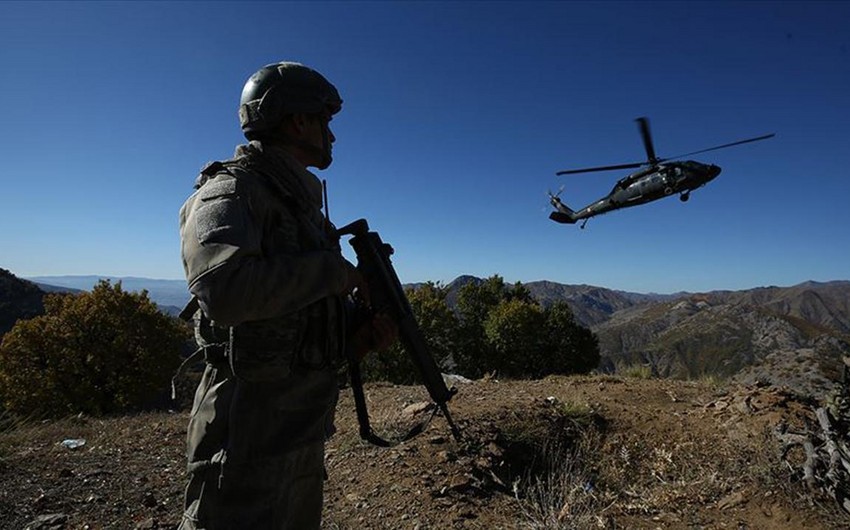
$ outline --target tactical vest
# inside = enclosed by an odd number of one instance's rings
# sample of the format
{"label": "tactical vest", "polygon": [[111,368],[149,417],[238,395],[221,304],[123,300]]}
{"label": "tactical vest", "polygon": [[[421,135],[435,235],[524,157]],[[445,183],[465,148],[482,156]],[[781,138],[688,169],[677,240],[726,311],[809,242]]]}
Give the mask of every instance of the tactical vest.
{"label": "tactical vest", "polygon": [[[345,329],[343,301],[340,297],[330,295],[299,310],[269,319],[245,322],[233,327],[221,327],[209,319],[199,307],[194,312],[195,338],[207,362],[215,366],[229,369],[236,377],[251,381],[271,381],[283,379],[294,371],[306,369],[316,370],[336,369],[343,360]],[[318,250],[339,249],[334,227],[329,224],[318,226],[310,205],[300,202],[280,184],[271,170],[249,156],[223,162],[214,162],[204,168],[196,183],[197,193],[222,178],[232,178],[260,188],[269,198],[264,219],[256,219],[262,228],[260,236],[264,255],[283,248],[292,252]],[[281,224],[284,217],[289,220],[283,230]]]}

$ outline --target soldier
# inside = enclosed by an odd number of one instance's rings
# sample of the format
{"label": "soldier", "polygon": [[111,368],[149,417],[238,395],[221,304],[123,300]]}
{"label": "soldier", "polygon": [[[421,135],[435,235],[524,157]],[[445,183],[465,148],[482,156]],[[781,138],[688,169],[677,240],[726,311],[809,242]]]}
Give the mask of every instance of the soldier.
{"label": "soldier", "polygon": [[337,370],[348,347],[361,356],[369,349],[385,349],[398,333],[386,316],[376,317],[354,333],[346,328],[345,297],[363,282],[355,267],[342,256],[334,227],[322,213],[323,185],[307,168],[326,169],[331,163],[334,138],[328,123],[341,108],[342,100],[336,88],[317,72],[298,63],[282,62],[259,69],[243,87],[239,112],[241,127],[249,143],[238,147],[234,159],[205,166],[195,184],[196,191],[180,210],[181,253],[188,284],[199,309],[194,314],[196,339],[208,363],[196,392],[188,428],[187,449],[189,480],[181,529],[318,529],[321,523],[324,443],[333,431],[333,416],[338,394]]}

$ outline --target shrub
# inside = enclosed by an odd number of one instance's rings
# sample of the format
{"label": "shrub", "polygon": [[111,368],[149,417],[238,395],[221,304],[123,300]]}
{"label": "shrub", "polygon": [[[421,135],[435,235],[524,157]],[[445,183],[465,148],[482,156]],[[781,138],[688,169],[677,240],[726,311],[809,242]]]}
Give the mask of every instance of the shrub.
{"label": "shrub", "polygon": [[145,293],[129,293],[122,290],[120,282],[113,286],[107,281],[100,281],[91,292],[78,295],[49,295],[44,298],[45,314],[30,320],[18,321],[0,345],[0,392],[7,410],[16,414],[56,416],[80,412],[96,415],[139,409],[159,391],[165,387],[180,361],[181,348],[189,336],[189,329],[179,321],[160,312]]}
{"label": "shrub", "polygon": [[534,375],[538,377],[549,374],[563,374],[588,373],[598,367],[600,360],[600,351],[597,336],[589,329],[577,323],[571,310],[566,302],[556,302],[544,310],[545,324],[543,338],[542,355],[534,365]]}
{"label": "shrub", "polygon": [[[518,282],[509,287],[500,276],[496,275],[477,283],[468,283],[459,290],[455,312],[448,306],[448,288],[430,282],[414,290],[406,291],[412,310],[432,355],[440,367],[475,379],[495,370],[500,376],[512,378],[541,377],[551,374],[587,373],[597,367],[600,359],[597,337],[588,329],[578,324],[566,302],[559,302],[545,308],[535,301],[527,288]],[[389,351],[367,357],[362,365],[366,379],[389,381],[398,384],[409,384],[419,380],[415,368],[401,345],[396,343]]]}
{"label": "shrub", "polygon": [[481,359],[482,364],[489,370],[494,370],[505,377],[519,378],[537,375],[536,365],[542,363],[543,330],[545,326],[545,316],[540,306],[517,299],[506,299],[491,310],[484,324],[485,336],[493,355],[488,359]]}
{"label": "shrub", "polygon": [[[537,305],[527,288],[519,282],[509,287],[500,275],[494,275],[478,283],[473,282],[465,285],[458,292],[456,311],[459,319],[458,336],[454,355],[458,372],[473,377],[479,377],[500,367],[508,346],[506,341],[510,341],[506,334],[495,331],[495,323],[491,321],[489,333],[486,328],[488,319],[499,319],[506,324],[514,325],[505,320],[507,315],[493,316],[494,312],[508,312],[518,316],[525,312],[522,304]],[[510,308],[500,307],[500,304],[511,302]],[[494,340],[501,343],[498,350]]]}

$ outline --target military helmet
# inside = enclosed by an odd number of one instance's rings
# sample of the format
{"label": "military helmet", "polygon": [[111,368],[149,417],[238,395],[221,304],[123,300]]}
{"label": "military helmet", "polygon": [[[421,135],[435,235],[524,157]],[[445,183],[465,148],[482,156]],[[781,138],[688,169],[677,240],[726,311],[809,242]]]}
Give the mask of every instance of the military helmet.
{"label": "military helmet", "polygon": [[254,73],[245,84],[241,95],[239,111],[240,124],[244,134],[249,138],[256,134],[277,127],[284,115],[294,113],[320,113],[327,112],[333,115],[341,110],[342,100],[336,88],[324,77],[313,69],[295,62],[282,62],[266,66]]}

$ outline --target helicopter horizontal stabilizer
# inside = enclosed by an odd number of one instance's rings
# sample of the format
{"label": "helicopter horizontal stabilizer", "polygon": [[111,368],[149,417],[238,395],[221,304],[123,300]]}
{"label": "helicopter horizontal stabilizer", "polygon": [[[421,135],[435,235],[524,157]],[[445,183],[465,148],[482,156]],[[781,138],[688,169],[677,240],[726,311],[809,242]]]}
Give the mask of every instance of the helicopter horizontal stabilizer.
{"label": "helicopter horizontal stabilizer", "polygon": [[550,213],[549,218],[559,223],[570,224],[575,224],[577,219],[571,214],[569,214],[558,211]]}

